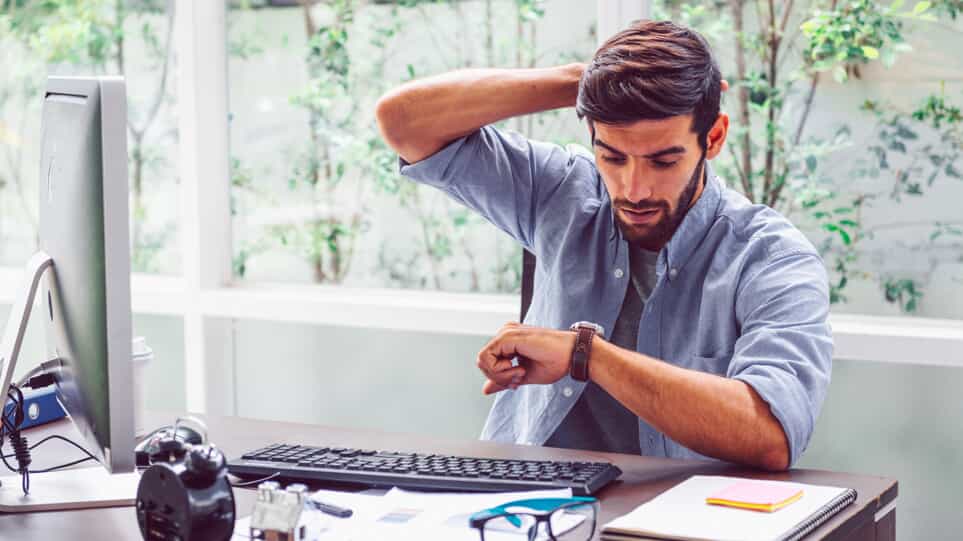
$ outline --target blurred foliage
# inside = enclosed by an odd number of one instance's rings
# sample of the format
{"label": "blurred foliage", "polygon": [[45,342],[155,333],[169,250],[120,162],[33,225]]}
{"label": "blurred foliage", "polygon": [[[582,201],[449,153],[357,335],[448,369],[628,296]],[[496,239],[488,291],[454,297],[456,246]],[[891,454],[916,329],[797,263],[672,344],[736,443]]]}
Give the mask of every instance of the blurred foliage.
{"label": "blurred foliage", "polygon": [[[838,84],[851,83],[870,63],[890,67],[900,55],[912,55],[913,31],[959,17],[963,3],[957,0],[876,3],[866,0],[819,0],[777,3],[748,0],[689,2],[666,0],[655,4],[655,14],[700,29],[716,47],[731,53],[735,65],[723,66],[732,87],[726,100],[734,110],[727,154],[717,159],[719,172],[736,181],[748,199],[775,207],[823,232],[817,239],[832,274],[832,301],[843,302],[853,278],[877,280],[884,298],[911,313],[925,293],[925,276],[898,275],[876,267],[866,258],[866,243],[900,227],[898,223],[866,225],[863,213],[880,202],[922,198],[938,182],[960,179],[963,121],[958,98],[934,91],[912,107],[866,100],[858,110],[875,125],[868,140],[857,144],[848,125],[842,123],[827,133],[806,133],[814,98],[829,76]],[[359,240],[373,227],[371,199],[389,194],[417,225],[408,249],[382,245],[376,270],[388,283],[404,287],[515,291],[519,284],[520,252],[495,243],[495,258],[481,256],[478,241],[490,231],[475,214],[398,176],[396,157],[380,138],[371,111],[375,99],[390,86],[435,72],[476,65],[531,66],[586,59],[590,50],[539,50],[538,30],[551,6],[543,0],[484,0],[485,20],[471,22],[480,38],[475,47],[438,25],[464,23],[465,3],[454,0],[403,0],[373,3],[356,0],[307,1],[285,9],[302,11],[307,46],[302,52],[309,83],[291,94],[291,104],[304,111],[310,136],[284,174],[292,194],[305,203],[304,215],[268,227],[238,247],[234,271],[243,277],[251,258],[277,248],[294,251],[313,265],[317,282],[340,283],[348,276]],[[159,132],[158,111],[174,101],[168,89],[173,18],[164,0],[1,0],[0,5],[0,43],[14,44],[25,53],[10,67],[0,88],[0,107],[22,111],[42,87],[43,66],[61,72],[126,73],[130,41],[135,40],[158,77],[154,95],[130,105],[133,266],[138,270],[159,270],[159,255],[174,233],[174,223],[152,225],[145,198],[167,160],[157,141],[172,135]],[[0,189],[23,200],[22,123],[9,117],[0,122],[0,146],[3,150]],[[281,199],[259,184],[260,175],[232,158],[232,211],[238,213],[238,196],[272,207]],[[912,250],[936,250],[959,245],[963,222],[937,220],[916,226],[921,233]],[[428,35],[436,46],[435,65],[409,58],[399,79],[388,68],[399,61],[407,35]],[[234,59],[256,59],[265,52],[262,36],[231,31],[227,48]],[[529,136],[552,132],[558,112],[503,123]],[[270,2],[250,0],[231,3],[236,10],[273,9]],[[566,144],[578,137],[559,134],[549,137]],[[838,184],[846,174],[859,181],[850,186]],[[481,278],[495,274],[494,286]],[[510,4],[513,21],[503,17]],[[593,26],[585,33],[594,43]]]}
{"label": "blurred foliage", "polygon": [[[174,100],[168,89],[171,56],[171,33],[173,26],[173,13],[167,11],[165,0],[4,0],[0,5],[0,42],[24,52],[17,59],[21,72],[5,80],[0,91],[0,107],[11,108],[14,101],[23,104],[16,112],[24,116],[20,123],[22,131],[27,124],[25,115],[33,113],[30,107],[43,87],[45,73],[98,75],[111,74],[128,77],[128,90],[131,86],[129,67],[125,60],[131,49],[131,40],[136,40],[144,55],[140,60],[149,63],[156,73],[154,91],[145,99],[128,92],[128,138],[131,191],[131,212],[132,270],[144,272],[172,271],[168,262],[160,260],[160,255],[177,230],[173,218],[159,224],[154,223],[146,200],[145,183],[170,182],[176,179],[157,178],[167,163],[166,153],[159,149],[159,141],[177,136],[160,132],[159,111]],[[22,171],[22,148],[0,140],[7,155],[7,175],[21,194],[25,192]],[[24,200],[25,213],[33,206]]]}
{"label": "blurred foliage", "polygon": [[[484,7],[484,20],[466,21],[467,3],[453,0],[405,0],[372,3],[349,0],[327,0],[311,3],[310,10],[302,4],[306,33],[305,68],[309,76],[308,85],[291,95],[290,103],[305,111],[311,137],[287,172],[287,187],[310,207],[280,224],[262,226],[260,233],[240,243],[234,267],[242,277],[252,259],[274,249],[289,250],[312,264],[316,283],[342,283],[348,276],[358,248],[375,225],[371,216],[386,204],[404,211],[411,219],[405,225],[377,224],[393,234],[413,227],[406,243],[383,241],[372,269],[357,269],[358,273],[375,273],[385,285],[396,287],[499,292],[514,292],[520,288],[521,254],[516,244],[500,233],[494,238],[490,224],[433,189],[416,184],[398,174],[398,157],[380,136],[373,115],[374,103],[387,89],[405,81],[443,71],[479,65],[543,65],[583,58],[590,50],[539,50],[536,29],[550,8],[545,0],[487,0],[475,4],[476,12]],[[566,142],[574,137],[552,129],[561,114],[554,112],[502,124],[528,134],[539,128]],[[435,50],[425,50],[408,44],[413,35],[431,41]],[[249,198],[254,213],[263,213],[266,203],[260,196]],[[595,45],[590,27],[582,40]],[[246,9],[273,9],[268,6],[251,4]],[[400,79],[394,66],[400,62],[403,69]],[[505,27],[514,30],[506,40]]]}
{"label": "blurred foliage", "polygon": [[912,54],[910,23],[917,32],[940,22],[940,17],[956,19],[961,2],[878,2],[867,0],[814,0],[807,2],[764,2],[760,0],[740,0],[690,3],[668,0],[656,3],[656,16],[674,19],[699,29],[719,52],[734,62],[723,66],[724,76],[732,85],[725,102],[733,119],[725,153],[716,162],[716,168],[727,178],[735,181],[749,200],[778,208],[811,232],[831,271],[831,301],[847,302],[846,289],[858,278],[879,282],[883,298],[909,314],[916,311],[925,289],[925,275],[897,276],[870,262],[868,241],[877,240],[872,249],[893,252],[901,247],[876,235],[909,227],[919,232],[919,242],[912,242],[904,257],[916,260],[920,251],[929,250],[931,265],[960,260],[933,255],[959,244],[959,223],[876,224],[868,227],[862,216],[873,206],[907,197],[920,198],[935,182],[960,178],[961,127],[960,110],[942,91],[928,96],[915,109],[868,101],[850,116],[874,126],[867,141],[853,141],[851,127],[842,122],[828,131],[806,133],[817,92],[827,84],[824,75],[829,73],[836,84],[846,84],[861,77],[861,70],[875,62],[890,68],[901,54]]}

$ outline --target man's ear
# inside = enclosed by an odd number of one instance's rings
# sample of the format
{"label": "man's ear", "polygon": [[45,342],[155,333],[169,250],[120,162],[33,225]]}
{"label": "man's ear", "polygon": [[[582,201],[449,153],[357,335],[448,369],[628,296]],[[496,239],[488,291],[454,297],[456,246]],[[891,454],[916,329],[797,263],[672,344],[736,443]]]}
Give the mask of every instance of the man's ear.
{"label": "man's ear", "polygon": [[715,122],[708,132],[707,137],[706,158],[711,160],[717,156],[721,151],[727,135],[729,126],[729,116],[721,111]]}

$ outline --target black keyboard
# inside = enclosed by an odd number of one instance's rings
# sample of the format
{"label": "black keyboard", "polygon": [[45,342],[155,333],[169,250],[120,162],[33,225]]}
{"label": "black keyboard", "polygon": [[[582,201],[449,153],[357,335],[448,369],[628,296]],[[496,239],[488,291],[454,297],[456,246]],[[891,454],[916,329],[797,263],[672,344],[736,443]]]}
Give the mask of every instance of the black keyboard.
{"label": "black keyboard", "polygon": [[499,459],[326,447],[275,444],[242,455],[240,459],[229,461],[229,473],[245,478],[274,477],[299,482],[331,482],[361,484],[371,486],[416,489],[491,492],[572,488],[573,495],[591,495],[621,475],[621,470],[610,463],[594,462],[566,462]]}

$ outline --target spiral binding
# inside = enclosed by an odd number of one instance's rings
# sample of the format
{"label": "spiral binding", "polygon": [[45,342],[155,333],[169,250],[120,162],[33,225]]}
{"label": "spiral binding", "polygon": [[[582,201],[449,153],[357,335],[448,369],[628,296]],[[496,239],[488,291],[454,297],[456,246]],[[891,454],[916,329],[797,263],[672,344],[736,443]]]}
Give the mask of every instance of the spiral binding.
{"label": "spiral binding", "polygon": [[831,517],[847,506],[854,502],[857,497],[857,492],[853,489],[848,489],[831,501],[816,511],[805,520],[795,526],[786,537],[782,538],[783,541],[798,541],[813,531]]}

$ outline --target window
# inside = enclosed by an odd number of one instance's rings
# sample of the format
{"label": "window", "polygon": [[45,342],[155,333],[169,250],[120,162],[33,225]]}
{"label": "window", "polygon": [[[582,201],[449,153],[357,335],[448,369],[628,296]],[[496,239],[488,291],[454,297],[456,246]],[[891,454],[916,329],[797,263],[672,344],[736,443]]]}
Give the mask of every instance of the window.
{"label": "window", "polygon": [[958,79],[963,60],[947,53],[960,40],[963,24],[953,3],[881,3],[858,1],[833,3],[833,11],[820,11],[818,3],[774,3],[778,40],[769,39],[770,2],[690,3],[666,0],[654,2],[654,17],[672,19],[699,29],[716,49],[724,76],[732,85],[722,105],[733,121],[726,150],[713,164],[730,186],[781,211],[806,233],[823,254],[830,276],[835,312],[963,318],[963,221],[958,202],[963,198],[963,91]]}
{"label": "window", "polygon": [[[588,58],[595,49],[595,6],[573,1],[487,1],[327,2],[307,7],[276,2],[253,3],[250,9],[233,9],[229,19],[232,189],[235,275],[250,281],[292,281],[353,286],[500,293],[516,292],[520,287],[521,250],[515,242],[437,190],[417,185],[398,175],[396,156],[380,138],[373,116],[373,104],[384,91],[410,79],[459,68],[487,66],[548,66]],[[585,142],[585,131],[570,110],[511,120],[502,125],[537,139],[562,143]]]}
{"label": "window", "polygon": [[176,120],[174,115],[172,34],[174,13],[163,0],[147,0],[132,2],[61,0],[45,2],[27,2],[21,0],[0,3],[0,62],[4,67],[4,76],[0,83],[0,263],[21,266],[37,246],[37,183],[39,151],[41,96],[47,75],[123,75],[127,81],[129,117],[128,130],[132,254],[132,267],[135,272],[179,273],[177,238]]}

